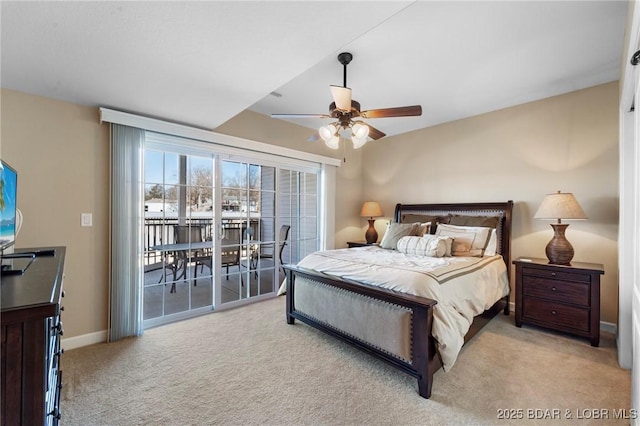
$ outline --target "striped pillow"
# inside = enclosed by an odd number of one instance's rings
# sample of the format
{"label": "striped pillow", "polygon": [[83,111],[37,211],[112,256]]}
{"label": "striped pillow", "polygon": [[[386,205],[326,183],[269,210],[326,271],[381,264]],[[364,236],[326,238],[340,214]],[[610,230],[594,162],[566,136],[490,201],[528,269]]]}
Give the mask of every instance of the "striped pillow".
{"label": "striped pillow", "polygon": [[397,250],[405,254],[414,255],[434,257],[442,257],[446,255],[447,249],[446,239],[449,237],[439,237],[428,234],[421,237],[415,236],[407,236],[400,238],[397,244]]}

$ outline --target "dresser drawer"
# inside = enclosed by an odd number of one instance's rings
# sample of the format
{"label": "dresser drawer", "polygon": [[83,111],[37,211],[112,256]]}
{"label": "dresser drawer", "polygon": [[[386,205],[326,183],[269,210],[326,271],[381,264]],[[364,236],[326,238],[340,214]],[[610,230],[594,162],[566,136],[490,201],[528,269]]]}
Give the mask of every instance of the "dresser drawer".
{"label": "dresser drawer", "polygon": [[572,272],[566,271],[562,271],[551,269],[543,269],[527,267],[523,267],[522,271],[524,275],[535,276],[552,279],[558,279],[562,280],[586,283],[591,283],[591,275],[588,273]]}
{"label": "dresser drawer", "polygon": [[524,295],[549,299],[559,302],[569,303],[586,307],[590,307],[590,288],[588,284],[561,280],[557,279],[550,279],[538,276],[528,276],[524,275],[522,282],[522,290]]}
{"label": "dresser drawer", "polygon": [[533,322],[548,325],[560,330],[577,330],[585,332],[589,332],[589,309],[566,305],[535,298],[526,298],[523,303],[522,311],[523,319]]}

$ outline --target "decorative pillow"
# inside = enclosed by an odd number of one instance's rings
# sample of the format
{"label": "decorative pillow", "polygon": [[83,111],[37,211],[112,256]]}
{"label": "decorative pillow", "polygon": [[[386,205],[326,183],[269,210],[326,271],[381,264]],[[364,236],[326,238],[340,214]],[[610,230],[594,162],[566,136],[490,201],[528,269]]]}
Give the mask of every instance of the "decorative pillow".
{"label": "decorative pillow", "polygon": [[435,257],[443,257],[446,253],[446,238],[437,237],[433,235],[426,235],[422,237],[414,236],[406,236],[399,239],[397,245],[397,250],[403,253],[411,255],[415,255]]}
{"label": "decorative pillow", "polygon": [[396,250],[398,240],[404,236],[417,235],[420,223],[397,223],[393,222],[389,224],[380,244],[381,248]]}
{"label": "decorative pillow", "polygon": [[486,227],[477,227],[459,226],[444,224],[437,226],[436,235],[441,236],[448,236],[453,238],[451,254],[454,256],[459,256],[482,257],[489,240],[491,229]]}
{"label": "decorative pillow", "polygon": [[401,216],[401,223],[413,223],[418,222],[423,223],[431,223],[432,225],[430,228],[429,233],[433,234],[435,231],[435,225],[442,223],[449,223],[449,216],[420,215],[418,214],[406,214]]}
{"label": "decorative pillow", "polygon": [[414,235],[421,237],[430,234],[431,224],[431,222],[427,222],[423,223],[419,223],[416,234]]}
{"label": "decorative pillow", "polygon": [[470,216],[451,214],[448,224],[460,226],[470,226],[481,227],[496,228],[500,220],[500,216]]}
{"label": "decorative pillow", "polygon": [[496,255],[497,251],[497,233],[496,229],[492,229],[491,232],[488,244],[487,245],[484,252],[484,256],[492,256]]}

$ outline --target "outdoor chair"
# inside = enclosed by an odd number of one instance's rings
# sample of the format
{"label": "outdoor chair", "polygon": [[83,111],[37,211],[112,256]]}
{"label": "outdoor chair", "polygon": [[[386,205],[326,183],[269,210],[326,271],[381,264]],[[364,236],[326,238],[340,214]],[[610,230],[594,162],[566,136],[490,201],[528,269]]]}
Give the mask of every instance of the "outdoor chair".
{"label": "outdoor chair", "polygon": [[[197,267],[200,266],[202,272],[204,265],[211,269],[211,262],[212,248],[199,248],[184,250],[180,250],[176,252],[176,257],[179,262],[182,262],[182,276],[186,281],[188,265],[194,263],[194,278],[197,278]],[[187,244],[202,243],[204,241],[202,234],[202,227],[195,225],[174,225],[174,239],[177,244]],[[198,283],[194,279],[194,286]]]}

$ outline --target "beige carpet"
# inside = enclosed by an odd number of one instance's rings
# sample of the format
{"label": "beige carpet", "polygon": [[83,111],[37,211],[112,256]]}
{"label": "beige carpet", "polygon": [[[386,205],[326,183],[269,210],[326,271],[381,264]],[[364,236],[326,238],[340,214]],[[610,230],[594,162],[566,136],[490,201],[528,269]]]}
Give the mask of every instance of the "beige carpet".
{"label": "beige carpet", "polygon": [[[415,378],[298,322],[293,326],[285,324],[284,298],[280,297],[233,310],[220,312],[149,330],[142,337],[67,351],[62,358],[63,382],[62,425],[126,425],[149,424],[178,425],[313,425],[413,425],[630,424],[629,420],[614,420],[614,410],[630,408],[630,372],[617,367],[614,336],[603,333],[600,348],[592,348],[587,341],[528,327],[515,328],[512,317],[499,315],[464,348],[451,372],[436,373],[432,397],[429,401],[418,396]],[[591,419],[594,410],[608,410],[610,419]],[[523,420],[497,418],[505,408]],[[554,408],[559,410],[559,419],[535,419],[545,414],[555,416]],[[567,410],[573,419],[567,421]]]}

